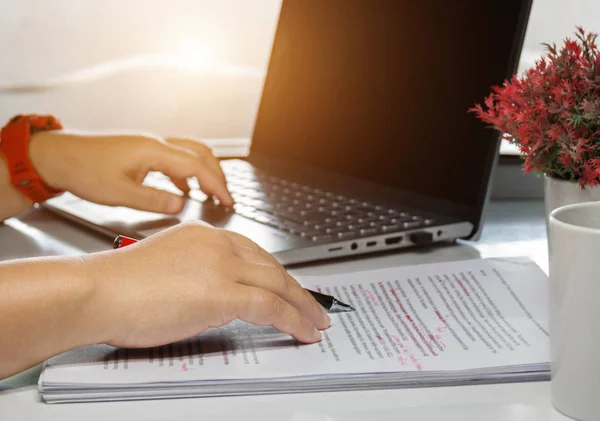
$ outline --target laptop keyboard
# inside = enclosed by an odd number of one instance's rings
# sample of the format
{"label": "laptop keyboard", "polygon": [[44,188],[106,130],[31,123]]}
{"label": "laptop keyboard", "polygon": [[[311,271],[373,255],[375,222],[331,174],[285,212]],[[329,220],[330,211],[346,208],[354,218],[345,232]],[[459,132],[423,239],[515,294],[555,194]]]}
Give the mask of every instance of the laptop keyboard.
{"label": "laptop keyboard", "polygon": [[[294,182],[262,172],[243,161],[226,161],[222,163],[228,182],[228,186],[236,202],[234,209],[237,214],[255,221],[277,229],[318,243],[350,239],[411,230],[433,225],[434,219],[368,202],[355,199]],[[162,188],[168,179],[159,180],[158,176],[152,176],[150,184]],[[191,194],[194,200],[196,195]]]}

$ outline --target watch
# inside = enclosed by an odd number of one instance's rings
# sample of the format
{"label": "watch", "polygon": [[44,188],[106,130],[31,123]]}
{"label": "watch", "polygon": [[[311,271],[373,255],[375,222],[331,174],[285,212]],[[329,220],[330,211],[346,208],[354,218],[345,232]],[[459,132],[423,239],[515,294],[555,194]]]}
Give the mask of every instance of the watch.
{"label": "watch", "polygon": [[34,203],[41,203],[64,192],[53,188],[46,184],[31,162],[29,155],[29,146],[31,135],[39,131],[52,130],[59,130],[63,128],[58,120],[52,116],[36,115],[16,115],[0,130],[0,152],[3,156],[10,176],[11,184],[24,196]]}

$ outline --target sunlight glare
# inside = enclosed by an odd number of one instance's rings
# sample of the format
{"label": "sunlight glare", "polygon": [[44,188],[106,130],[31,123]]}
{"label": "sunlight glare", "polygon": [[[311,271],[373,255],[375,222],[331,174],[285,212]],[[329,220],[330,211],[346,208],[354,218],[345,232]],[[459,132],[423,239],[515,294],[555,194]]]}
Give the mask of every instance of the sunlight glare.
{"label": "sunlight glare", "polygon": [[208,50],[196,44],[187,42],[183,45],[178,52],[177,56],[177,60],[179,67],[192,70],[202,69],[210,66],[211,62],[210,56]]}

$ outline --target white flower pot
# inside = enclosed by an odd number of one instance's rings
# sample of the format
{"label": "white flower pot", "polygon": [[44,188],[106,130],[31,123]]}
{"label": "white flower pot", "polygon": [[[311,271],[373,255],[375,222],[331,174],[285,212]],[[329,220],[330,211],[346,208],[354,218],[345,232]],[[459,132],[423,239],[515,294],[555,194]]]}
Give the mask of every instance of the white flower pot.
{"label": "white flower pot", "polygon": [[577,182],[562,180],[547,176],[544,176],[544,188],[545,206],[546,226],[548,226],[549,215],[553,210],[566,205],[584,202],[600,201],[600,187],[587,187],[583,190]]}

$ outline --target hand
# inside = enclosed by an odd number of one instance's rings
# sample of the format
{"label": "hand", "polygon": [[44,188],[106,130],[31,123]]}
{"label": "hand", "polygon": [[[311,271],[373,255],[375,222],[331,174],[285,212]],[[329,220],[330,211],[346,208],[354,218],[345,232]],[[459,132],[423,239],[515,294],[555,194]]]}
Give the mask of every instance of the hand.
{"label": "hand", "polygon": [[156,137],[133,135],[95,135],[73,134],[58,131],[56,132],[41,132],[33,135],[30,144],[30,156],[33,164],[48,185],[57,189],[66,190],[84,199],[100,204],[116,206],[125,206],[141,210],[173,214],[180,212],[184,205],[184,197],[142,185],[144,179],[149,171],[159,171],[170,177],[174,184],[184,193],[188,192],[187,178],[196,177],[202,190],[210,197],[215,196],[224,206],[232,206],[234,202],[227,188],[225,178],[218,161],[212,154],[209,148],[197,141],[190,139],[174,138],[164,141]]}
{"label": "hand", "polygon": [[120,347],[146,347],[157,346],[189,338],[211,328],[223,326],[236,318],[261,326],[270,325],[302,342],[311,343],[321,339],[319,330],[329,327],[330,320],[325,310],[286,271],[274,258],[252,241],[236,233],[214,228],[199,222],[181,224],[120,250],[84,256],[88,264],[86,270],[93,278],[96,314],[100,314],[104,342]]}

